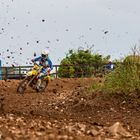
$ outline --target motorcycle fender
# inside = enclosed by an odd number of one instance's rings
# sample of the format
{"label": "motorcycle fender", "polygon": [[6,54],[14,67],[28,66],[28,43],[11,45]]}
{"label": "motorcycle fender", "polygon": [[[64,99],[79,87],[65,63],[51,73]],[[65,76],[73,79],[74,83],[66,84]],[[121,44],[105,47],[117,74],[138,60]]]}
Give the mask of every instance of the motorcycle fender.
{"label": "motorcycle fender", "polygon": [[33,71],[29,71],[27,74],[27,76],[31,76],[36,74],[36,71],[34,69]]}

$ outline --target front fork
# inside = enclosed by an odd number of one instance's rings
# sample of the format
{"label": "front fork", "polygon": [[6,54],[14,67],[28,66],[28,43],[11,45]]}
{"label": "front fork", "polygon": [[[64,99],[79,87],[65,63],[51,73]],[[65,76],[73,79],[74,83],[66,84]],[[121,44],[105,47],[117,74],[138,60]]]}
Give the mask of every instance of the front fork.
{"label": "front fork", "polygon": [[29,86],[36,76],[37,75],[34,75],[27,84],[26,87],[27,88]]}

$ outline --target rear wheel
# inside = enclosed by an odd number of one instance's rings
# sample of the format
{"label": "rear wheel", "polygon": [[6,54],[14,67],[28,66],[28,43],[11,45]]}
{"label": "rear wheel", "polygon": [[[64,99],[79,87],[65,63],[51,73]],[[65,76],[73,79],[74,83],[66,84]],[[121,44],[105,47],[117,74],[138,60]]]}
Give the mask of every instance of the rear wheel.
{"label": "rear wheel", "polygon": [[27,87],[27,85],[30,79],[30,77],[26,77],[19,85],[17,89],[17,92],[21,94],[25,94],[24,93]]}

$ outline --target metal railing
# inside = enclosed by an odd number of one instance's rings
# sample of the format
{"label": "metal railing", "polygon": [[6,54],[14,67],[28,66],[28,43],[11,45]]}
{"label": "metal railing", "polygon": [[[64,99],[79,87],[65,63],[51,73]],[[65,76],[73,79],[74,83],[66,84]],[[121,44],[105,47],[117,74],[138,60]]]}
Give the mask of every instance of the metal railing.
{"label": "metal railing", "polygon": [[[103,67],[105,66],[100,67],[87,65],[53,65],[53,70],[51,76],[55,77],[53,78],[58,78],[59,76],[58,71],[59,67],[64,68],[69,68],[71,66],[75,67],[73,68],[77,68],[81,71],[78,71],[74,72],[73,78],[74,77],[79,77],[79,75],[83,76],[84,77],[98,76],[98,74],[104,74],[104,69]],[[0,79],[6,80],[9,79],[21,79],[25,77],[27,72],[31,70],[32,68],[32,66],[19,66],[17,67],[0,67]],[[92,69],[88,72],[87,74],[87,69]],[[65,75],[66,73],[68,71],[65,71]]]}

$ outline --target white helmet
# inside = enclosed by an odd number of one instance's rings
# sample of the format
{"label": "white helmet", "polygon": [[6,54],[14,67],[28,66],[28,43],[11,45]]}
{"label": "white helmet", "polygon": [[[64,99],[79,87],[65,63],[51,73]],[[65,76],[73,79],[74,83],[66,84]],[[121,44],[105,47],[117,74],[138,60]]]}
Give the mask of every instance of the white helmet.
{"label": "white helmet", "polygon": [[41,56],[44,58],[47,58],[49,53],[49,50],[44,50],[41,52]]}

